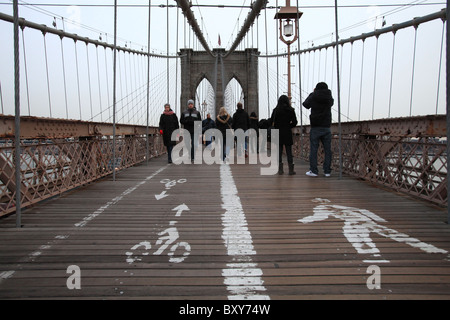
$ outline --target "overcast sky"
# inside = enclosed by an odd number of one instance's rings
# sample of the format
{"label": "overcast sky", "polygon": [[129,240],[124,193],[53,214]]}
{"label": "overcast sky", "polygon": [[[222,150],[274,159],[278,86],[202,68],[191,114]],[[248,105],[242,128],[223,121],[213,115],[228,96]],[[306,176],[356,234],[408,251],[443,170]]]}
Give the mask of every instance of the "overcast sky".
{"label": "overcast sky", "polygon": [[[151,14],[151,48],[157,51],[165,52],[168,45],[170,53],[175,53],[177,46],[176,41],[178,38],[178,48],[188,45],[193,38],[186,27],[186,22],[180,11],[176,9],[174,0],[134,0],[130,1],[118,0],[118,31],[119,45],[130,41],[134,47],[147,47],[148,3],[152,3]],[[56,17],[57,28],[98,39],[101,32],[111,43],[114,30],[114,21],[113,0],[71,0],[67,1],[30,0],[20,1],[20,16],[28,20],[51,26]],[[387,26],[401,22],[445,8],[445,1],[426,1],[398,0],[394,1],[378,0],[359,1],[354,0],[340,1],[338,3],[340,37],[344,38],[373,30],[376,25],[380,26],[384,15]],[[218,47],[218,39],[220,34],[222,48],[230,46],[248,15],[251,0],[193,0],[193,11],[206,38],[211,47]],[[300,20],[301,44],[302,48],[316,44],[332,42],[335,27],[334,0],[291,0],[291,5],[299,7],[303,14]],[[277,26],[274,17],[276,11],[275,6],[285,6],[285,0],[269,0],[267,11],[263,11],[249,36],[245,41],[256,48],[258,44],[261,52],[265,51],[267,38],[268,51],[273,52],[276,48]],[[1,12],[12,14],[11,4],[4,0],[0,6]],[[167,41],[167,25],[169,32],[169,45]],[[225,3],[225,8],[215,7]],[[61,17],[64,17],[64,27]],[[280,43],[279,50],[283,49]],[[416,5],[404,6],[408,4]]]}
{"label": "overcast sky", "polygon": [[[386,110],[389,97],[389,83],[392,48],[392,34],[380,37],[380,47],[378,57],[377,102],[371,98],[376,88],[373,84],[375,40],[367,41],[363,55],[361,44],[343,46],[342,54],[342,104],[344,119],[355,120],[359,119],[358,102],[364,106],[362,119],[370,119],[373,101],[377,104],[375,117],[406,116],[410,109],[414,28],[396,35],[395,53],[396,57],[393,90],[394,113],[390,113]],[[191,32],[175,0],[119,0],[118,5],[118,45],[147,51],[149,16],[149,2],[151,6],[150,27],[150,47],[152,52],[173,55],[181,48],[188,47],[198,50],[204,50]],[[114,0],[29,0],[20,2],[19,16],[30,21],[50,26],[83,36],[113,43],[114,23]],[[394,1],[378,0],[338,0],[339,37],[343,39],[369,32],[381,27],[384,20],[385,27],[439,11],[446,7],[446,2],[437,0],[398,0]],[[433,114],[436,108],[440,48],[443,22],[435,21],[424,27],[419,27],[414,86],[414,114]],[[229,49],[249,13],[250,0],[192,0],[192,9],[210,47],[219,47],[218,39],[220,34],[221,47]],[[50,64],[50,78],[57,75],[58,79],[50,79],[51,94],[60,102],[50,101],[54,105],[61,105],[64,101],[61,79],[61,48],[59,38],[51,35],[44,44],[41,33],[27,29],[25,33],[30,85],[30,95],[40,109],[47,104],[45,70],[43,66],[44,46],[47,45],[48,60],[54,62]],[[298,6],[303,15],[300,20],[300,43],[301,49],[333,42],[335,38],[335,12],[333,0],[291,0],[291,5]],[[262,54],[286,51],[286,47],[278,38],[278,26],[274,16],[278,7],[285,5],[285,0],[270,0],[240,47],[257,47]],[[6,114],[13,114],[12,23],[0,21],[0,40],[6,49],[1,51],[0,80],[3,106]],[[302,54],[303,98],[312,91],[316,82],[325,79],[332,88],[337,76],[332,76],[333,52],[328,50],[315,58]],[[270,84],[266,84],[265,59],[260,59],[260,109],[265,112],[276,104],[276,96],[285,92],[285,85],[281,82],[282,90],[273,89],[275,67],[272,60],[267,70],[271,77]],[[69,97],[69,112],[75,113],[78,98],[75,91],[73,44],[65,40],[65,61],[68,74],[67,79],[73,98]],[[82,96],[83,100],[97,90],[105,91],[105,83],[95,87],[95,70],[91,70],[92,83]],[[441,81],[438,113],[445,113],[445,82]],[[0,0],[0,12],[12,15],[12,0]],[[359,85],[361,55],[365,58],[364,87]],[[161,95],[159,105],[167,100],[163,80],[158,91]],[[85,51],[80,47],[78,53],[79,64],[85,63]],[[93,69],[96,64],[93,45],[89,53]],[[175,88],[168,101],[177,103]],[[25,90],[22,90],[22,108],[26,108]],[[102,101],[94,102],[94,108],[106,102],[106,97],[102,97]],[[299,71],[294,71],[294,82],[298,86]],[[280,71],[278,78],[285,82],[284,71]],[[163,73],[166,65],[161,62],[158,67]],[[300,104],[298,92],[295,97],[297,108]],[[272,93],[268,100],[264,95],[267,91]],[[355,64],[350,65],[348,61],[353,56]],[[132,63],[144,65],[145,61],[137,61]],[[285,60],[280,59],[280,65],[285,66]],[[140,80],[145,78],[145,74],[139,74]],[[41,114],[47,117],[49,112],[45,111]],[[89,105],[89,101],[84,101],[83,106]],[[136,81],[127,76],[127,81]],[[68,116],[77,118],[76,113]],[[292,48],[297,50],[298,42]],[[336,84],[333,93],[336,97]],[[102,75],[108,71],[100,70]],[[173,62],[169,68],[174,69]]]}

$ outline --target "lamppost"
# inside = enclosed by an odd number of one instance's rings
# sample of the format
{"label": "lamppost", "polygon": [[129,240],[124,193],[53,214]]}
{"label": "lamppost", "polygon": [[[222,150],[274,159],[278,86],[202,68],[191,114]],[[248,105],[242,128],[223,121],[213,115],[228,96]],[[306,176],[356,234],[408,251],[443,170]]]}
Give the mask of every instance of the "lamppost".
{"label": "lamppost", "polygon": [[[291,76],[290,53],[290,45],[298,39],[298,21],[303,13],[298,11],[297,7],[292,7],[290,4],[290,0],[286,0],[286,6],[281,8],[276,14],[274,18],[279,20],[279,24],[280,40],[286,44],[288,48],[288,52],[287,56],[288,62],[288,96],[291,101],[291,91]],[[294,27],[291,22],[291,20],[295,20],[295,32]],[[290,37],[295,36],[292,38]]]}

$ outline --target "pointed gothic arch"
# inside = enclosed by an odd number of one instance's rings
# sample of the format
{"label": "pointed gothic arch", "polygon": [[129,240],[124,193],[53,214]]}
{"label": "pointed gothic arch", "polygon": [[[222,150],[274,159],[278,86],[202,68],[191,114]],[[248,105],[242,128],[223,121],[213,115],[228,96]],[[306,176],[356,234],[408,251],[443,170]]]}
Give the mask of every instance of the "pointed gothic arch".
{"label": "pointed gothic arch", "polygon": [[234,77],[242,87],[244,94],[244,107],[249,114],[254,111],[258,114],[258,59],[259,53],[257,49],[246,49],[243,51],[236,51],[224,58],[226,51],[223,49],[214,49],[212,57],[208,52],[202,51],[195,51],[191,49],[181,49],[179,54],[181,58],[181,89],[180,102],[183,109],[189,99],[195,99],[195,92],[199,83],[205,78],[211,83],[215,92],[215,109],[217,114],[219,109],[224,103],[224,92],[227,85]]}

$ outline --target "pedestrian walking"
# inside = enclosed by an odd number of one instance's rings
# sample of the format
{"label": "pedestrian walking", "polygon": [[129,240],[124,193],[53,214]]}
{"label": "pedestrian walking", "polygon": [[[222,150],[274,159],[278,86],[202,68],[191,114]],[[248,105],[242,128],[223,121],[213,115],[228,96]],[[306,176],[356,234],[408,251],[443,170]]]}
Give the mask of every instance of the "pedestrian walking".
{"label": "pedestrian walking", "polygon": [[227,130],[232,130],[232,120],[231,116],[226,110],[224,107],[221,107],[218,114],[216,118],[216,126],[218,130],[220,130],[222,137],[222,160],[226,161],[225,160],[228,154],[229,150],[227,150],[226,145],[226,136]]}
{"label": "pedestrian walking", "polygon": [[178,120],[177,116],[171,108],[170,104],[166,103],[164,106],[164,110],[160,117],[159,126],[160,133],[163,137],[163,142],[167,149],[168,157],[168,163],[172,163],[172,151],[173,147],[176,143],[176,141],[171,141],[172,132],[179,128]]}
{"label": "pedestrian walking", "polygon": [[[207,130],[216,128],[215,121],[211,119],[211,116],[209,112],[206,119],[202,121],[202,134],[206,134],[205,133]],[[205,141],[205,147],[208,147],[212,142],[213,137],[212,136],[209,140]]]}
{"label": "pedestrian walking", "polygon": [[[233,130],[242,129],[245,133],[250,127],[250,119],[248,114],[243,108],[243,106],[241,102],[237,103],[237,109],[235,113],[233,115],[232,122],[232,126]],[[243,148],[246,156],[247,154],[248,146],[248,140],[246,136],[245,140],[245,144],[246,145],[242,146],[241,141],[236,141],[240,144],[235,147],[237,147],[237,151],[238,157],[242,155]]]}
{"label": "pedestrian walking", "polygon": [[180,122],[183,126],[183,128],[187,130],[190,134],[191,142],[191,160],[193,163],[196,148],[198,147],[199,141],[198,142],[199,137],[194,137],[194,125],[196,121],[200,121],[201,126],[201,116],[200,112],[195,109],[194,105],[194,101],[190,99],[187,103],[188,105],[187,109],[181,114],[180,118]]}
{"label": "pedestrian walking", "polygon": [[274,128],[279,130],[279,167],[278,174],[284,174],[282,158],[283,152],[283,145],[286,152],[287,160],[288,161],[289,175],[293,175],[297,173],[294,170],[293,156],[292,151],[293,140],[292,129],[296,126],[298,122],[296,116],[294,108],[291,107],[290,99],[285,94],[279,97],[277,105],[275,109],[273,110],[271,118],[271,122]]}

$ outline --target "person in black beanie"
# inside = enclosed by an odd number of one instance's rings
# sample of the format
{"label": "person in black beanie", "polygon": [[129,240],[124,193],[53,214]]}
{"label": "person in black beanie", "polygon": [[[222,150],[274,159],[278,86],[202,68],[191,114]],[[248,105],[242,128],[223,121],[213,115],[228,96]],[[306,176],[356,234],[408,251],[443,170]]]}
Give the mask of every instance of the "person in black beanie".
{"label": "person in black beanie", "polygon": [[310,131],[310,170],[305,174],[312,177],[318,177],[317,156],[320,141],[324,148],[325,156],[323,166],[324,173],[327,178],[331,175],[331,167],[332,155],[331,148],[332,134],[330,129],[332,120],[331,109],[334,103],[334,100],[330,90],[325,82],[319,82],[316,86],[315,90],[309,95],[303,103],[304,107],[311,110],[310,119],[311,130]]}

